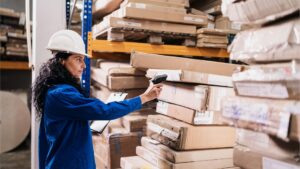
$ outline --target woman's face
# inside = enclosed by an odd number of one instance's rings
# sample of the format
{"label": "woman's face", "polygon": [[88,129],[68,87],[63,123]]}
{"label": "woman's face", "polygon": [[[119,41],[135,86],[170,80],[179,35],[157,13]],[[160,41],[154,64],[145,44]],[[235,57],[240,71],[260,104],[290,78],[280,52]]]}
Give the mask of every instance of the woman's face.
{"label": "woman's face", "polygon": [[66,68],[73,76],[77,78],[81,78],[83,71],[86,67],[84,60],[84,56],[82,55],[76,54],[72,54],[72,55],[67,58],[67,59],[62,61],[62,63]]}

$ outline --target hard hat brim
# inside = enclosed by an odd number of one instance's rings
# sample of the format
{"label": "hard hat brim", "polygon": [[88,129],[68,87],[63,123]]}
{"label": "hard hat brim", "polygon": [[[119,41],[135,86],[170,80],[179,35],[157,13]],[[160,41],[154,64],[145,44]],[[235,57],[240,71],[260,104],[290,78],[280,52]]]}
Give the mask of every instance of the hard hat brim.
{"label": "hard hat brim", "polygon": [[86,56],[89,58],[91,58],[91,56],[89,54],[85,53],[76,52],[68,51],[61,49],[46,48],[46,49],[51,51],[54,52],[54,51],[57,52],[63,52],[75,54],[78,54]]}

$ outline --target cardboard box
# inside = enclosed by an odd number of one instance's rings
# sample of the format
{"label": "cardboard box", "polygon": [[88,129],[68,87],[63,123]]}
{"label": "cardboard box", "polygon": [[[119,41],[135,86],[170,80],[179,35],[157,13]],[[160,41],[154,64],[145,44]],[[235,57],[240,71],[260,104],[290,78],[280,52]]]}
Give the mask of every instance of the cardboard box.
{"label": "cardboard box", "polygon": [[215,20],[215,16],[208,14],[200,10],[194,9],[196,8],[191,8],[189,12],[192,14],[197,15],[206,15],[208,18],[208,20],[214,22]]}
{"label": "cardboard box", "polygon": [[183,5],[188,8],[190,5],[189,0],[155,0],[157,1],[170,3],[174,3]]}
{"label": "cardboard box", "polygon": [[148,115],[127,115],[122,118],[122,123],[126,130],[129,132],[145,131],[146,127],[147,123],[146,125]]}
{"label": "cardboard box", "polygon": [[239,31],[244,30],[242,29],[243,25],[243,24],[230,21],[228,17],[218,17],[220,18],[216,18],[215,24],[215,28],[218,29],[222,29],[231,30],[236,33]]}
{"label": "cardboard box", "polygon": [[[175,83],[164,83],[163,85],[163,89],[160,94],[158,98],[160,100],[171,103],[183,106],[191,109],[200,111],[205,110],[206,110],[206,104],[208,96],[208,86],[201,86],[197,87],[196,85],[191,85]],[[189,98],[188,100],[186,99]]]}
{"label": "cardboard box", "polygon": [[[160,94],[158,98],[160,100],[171,103],[183,106],[184,107],[199,111],[204,111],[209,110],[213,111],[216,110],[216,111],[220,110],[221,100],[222,97],[235,95],[232,89],[232,88],[219,87],[199,85],[193,85],[174,83],[164,83],[163,85],[163,89]],[[185,99],[189,98],[189,100]]]}
{"label": "cardboard box", "polygon": [[98,0],[93,3],[93,19],[100,19],[110,13],[114,11],[119,8],[123,0]]}
{"label": "cardboard box", "polygon": [[234,71],[238,66],[239,65],[217,62],[207,61],[203,60],[199,60],[188,58],[177,57],[161,55],[153,54],[149,54],[138,52],[132,52],[131,55],[131,65],[136,68],[149,69],[161,69],[178,70],[182,70],[198,72],[213,74],[227,76],[231,76]]}
{"label": "cardboard box", "polygon": [[145,20],[131,19],[123,18],[119,18],[110,16],[106,16],[102,22],[98,24],[93,27],[93,33],[94,39],[104,31],[109,28],[130,28],[138,30],[145,30],[153,32],[161,33],[162,32],[169,33],[188,34],[195,35],[196,33],[196,26],[179,24],[174,23],[160,22]]}
{"label": "cardboard box", "polygon": [[199,28],[201,29],[197,29],[197,34],[212,35],[226,36],[232,32],[229,30],[218,29],[204,28]]}
{"label": "cardboard box", "polygon": [[300,39],[300,34],[298,33],[300,30],[300,19],[295,19],[289,21],[283,22],[273,25],[263,27],[259,29],[253,29],[241,32],[238,33],[228,50],[229,50],[230,54],[230,58],[233,60],[239,60],[247,63],[273,61],[282,61],[296,59],[300,59],[300,42],[295,39]]}
{"label": "cardboard box", "polygon": [[262,155],[257,153],[255,153],[246,147],[242,146],[235,146],[234,149],[233,157],[234,165],[240,167],[244,169],[263,169],[262,166]]}
{"label": "cardboard box", "polygon": [[217,169],[231,167],[233,166],[233,162],[232,158],[226,159],[220,159],[204,161],[199,161],[184,163],[179,163],[175,164],[168,161],[167,160],[160,157],[156,154],[145,148],[141,146],[138,146],[136,149],[136,153],[141,157],[155,166],[159,168],[168,169],[200,169],[198,168],[205,169]]}
{"label": "cardboard box", "polygon": [[119,90],[111,90],[104,86],[99,84],[92,84],[95,86],[91,86],[91,95],[96,98],[100,99],[101,101],[106,102],[111,94],[115,93],[119,93],[122,92],[127,93],[126,99],[127,98],[132,98],[138,96],[142,94],[147,90],[145,89],[137,89]]}
{"label": "cardboard box", "polygon": [[148,69],[147,71],[147,75],[145,75],[149,78],[152,78],[156,76],[157,75],[168,74],[167,81],[178,82],[198,83],[203,84],[213,85],[224,86],[233,87],[232,80],[232,78],[228,76],[212,74],[208,73],[197,72],[193,71],[179,70],[175,70],[157,69]]}
{"label": "cardboard box", "polygon": [[151,151],[156,155],[154,156],[158,156],[172,163],[184,163],[202,161],[209,161],[219,159],[232,159],[233,157],[233,150],[232,148],[220,149],[200,150],[180,151],[176,151],[162,144],[161,144],[157,141],[147,137],[142,137],[142,138],[141,142],[142,146]]}
{"label": "cardboard box", "polygon": [[227,2],[222,4],[222,11],[223,15],[228,17],[233,21],[245,23],[256,23],[261,24],[279,19],[296,11],[299,10],[300,6],[300,2],[297,0],[275,0],[277,1],[269,0],[253,0],[251,1],[241,1],[237,2],[231,1],[225,1]]}
{"label": "cardboard box", "polygon": [[122,157],[121,160],[121,165],[122,169],[160,169],[158,168],[157,168],[147,161],[142,158],[138,156],[132,156],[130,157]]}
{"label": "cardboard box", "polygon": [[227,45],[228,43],[228,39],[226,38],[222,39],[218,38],[212,38],[209,37],[205,38],[198,38],[197,43],[205,43],[218,44]]}
{"label": "cardboard box", "polygon": [[92,68],[91,70],[92,74],[91,76],[93,80],[100,84],[109,88],[110,89],[115,90],[130,89],[134,89],[147,88],[149,84],[149,82],[147,78],[142,76],[111,76],[104,71],[104,70],[97,68]]}
{"label": "cardboard box", "polygon": [[122,7],[127,5],[129,3],[141,3],[150,4],[158,6],[168,7],[177,8],[185,9],[185,2],[178,2],[170,0],[125,0],[124,2],[123,0]]}
{"label": "cardboard box", "polygon": [[170,1],[158,0],[127,0],[123,1],[123,2],[121,6],[123,7],[126,6],[131,3],[135,3],[139,5],[137,6],[145,6],[142,4],[147,4],[148,6],[147,8],[151,10],[163,10],[162,6],[163,7],[171,8],[175,8],[171,10],[173,11],[171,12],[184,13],[185,15],[186,11],[186,8],[185,10],[184,4],[176,3]]}
{"label": "cardboard box", "polygon": [[237,143],[244,146],[248,147],[251,151],[257,152],[265,155],[270,156],[276,157],[276,159],[281,159],[294,160],[294,159],[300,152],[300,143],[295,141],[287,142],[284,141],[275,137],[272,137],[264,133],[257,132],[249,130],[243,129],[237,129]]}
{"label": "cardboard box", "polygon": [[228,44],[228,40],[227,36],[223,36],[211,35],[199,34],[197,38],[198,38],[198,42],[207,43],[215,43]]}
{"label": "cardboard box", "polygon": [[129,75],[136,76],[145,76],[146,72],[144,71],[133,68],[129,63],[125,62],[114,62],[106,60],[97,60],[97,68],[99,68],[106,72],[108,75],[113,76],[131,76]]}
{"label": "cardboard box", "polygon": [[240,146],[234,146],[234,164],[244,169],[272,169],[276,168],[281,169],[299,169],[300,167],[299,163],[298,163],[294,161],[289,161],[287,160],[283,161],[277,160],[271,157],[268,157],[250,150],[246,147],[238,145]]}
{"label": "cardboard box", "polygon": [[140,145],[140,140],[142,136],[143,135],[139,132],[134,132],[136,133],[122,133],[110,134],[108,137],[104,138],[101,136],[93,136],[93,141],[94,149],[95,153],[99,159],[102,159],[106,168],[120,168],[120,159],[121,157],[134,156],[135,154],[135,150],[138,145]]}
{"label": "cardboard box", "polygon": [[299,120],[300,112],[300,104],[299,100],[278,100],[264,99],[260,99],[241,97],[228,97],[222,101],[222,116],[230,120],[226,123],[240,127],[267,133],[278,137],[284,139],[292,139],[299,142],[299,135],[300,133],[299,126],[300,118]]}
{"label": "cardboard box", "polygon": [[214,48],[222,48],[227,49],[227,44],[223,44],[209,43],[197,42],[196,46],[199,47]]}
{"label": "cardboard box", "polygon": [[[227,126],[194,126],[165,116],[159,115],[149,115],[147,122],[147,135],[152,138],[168,146],[177,150],[186,150],[201,149],[218,148],[222,148],[231,147],[234,145],[235,135],[235,129]],[[226,135],[223,134],[226,133]]]}
{"label": "cardboard box", "polygon": [[235,90],[237,95],[243,96],[258,97],[266,98],[283,99],[293,99],[300,100],[300,62],[294,61],[287,63],[270,64],[264,65],[258,65],[250,66],[250,69],[240,71],[233,74],[232,79],[234,83]]}
{"label": "cardboard box", "polygon": [[152,6],[148,4],[136,3],[129,3],[124,7],[114,12],[112,16],[119,17],[131,18],[136,19],[142,19],[158,21],[169,22],[188,24],[194,25],[201,26],[207,25],[207,16],[200,15],[196,15],[181,13],[179,13],[173,10],[177,9],[179,8],[172,8],[164,7]]}
{"label": "cardboard box", "polygon": [[176,119],[193,125],[221,125],[223,124],[222,117],[221,113],[218,111],[201,111],[201,112],[191,109],[180,106],[173,104],[161,101],[160,100],[157,104],[156,112],[165,115]]}

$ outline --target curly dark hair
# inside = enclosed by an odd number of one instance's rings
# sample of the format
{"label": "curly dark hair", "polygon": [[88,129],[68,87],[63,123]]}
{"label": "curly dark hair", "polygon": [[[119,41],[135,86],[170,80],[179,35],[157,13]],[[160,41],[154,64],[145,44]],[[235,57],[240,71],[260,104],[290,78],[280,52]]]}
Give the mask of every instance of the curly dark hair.
{"label": "curly dark hair", "polygon": [[48,89],[53,86],[60,84],[68,84],[74,86],[80,93],[84,94],[84,91],[80,84],[80,79],[73,76],[65,67],[61,62],[73,54],[60,52],[54,55],[56,56],[50,59],[45,63],[41,66],[39,74],[36,79],[33,88],[33,99],[34,107],[36,108],[36,112],[37,118],[40,118],[42,115],[44,107],[44,102]]}

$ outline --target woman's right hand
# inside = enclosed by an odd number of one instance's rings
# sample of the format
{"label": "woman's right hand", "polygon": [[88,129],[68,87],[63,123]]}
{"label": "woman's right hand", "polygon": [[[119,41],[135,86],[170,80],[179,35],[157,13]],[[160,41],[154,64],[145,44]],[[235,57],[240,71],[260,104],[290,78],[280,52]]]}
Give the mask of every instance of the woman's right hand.
{"label": "woman's right hand", "polygon": [[156,84],[154,85],[151,81],[150,84],[147,90],[141,95],[140,95],[142,103],[143,104],[150,101],[155,99],[158,98],[159,95],[162,89],[163,85],[161,84]]}

